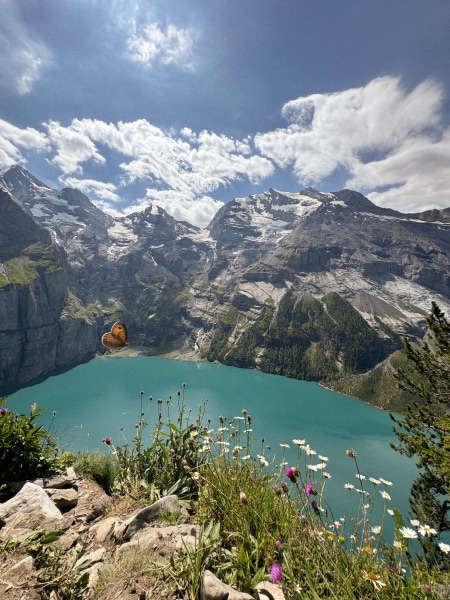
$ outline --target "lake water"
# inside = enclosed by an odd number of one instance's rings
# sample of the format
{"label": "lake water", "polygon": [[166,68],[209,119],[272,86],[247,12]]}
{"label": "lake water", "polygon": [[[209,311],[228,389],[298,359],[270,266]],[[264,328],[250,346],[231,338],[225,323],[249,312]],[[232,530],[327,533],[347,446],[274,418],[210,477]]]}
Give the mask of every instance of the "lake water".
{"label": "lake water", "polygon": [[[219,414],[229,419],[246,409],[252,418],[252,435],[269,446],[279,461],[284,453],[290,465],[296,464],[297,452],[293,439],[303,438],[318,454],[328,457],[327,471],[333,476],[327,483],[326,494],[336,516],[345,513],[350,494],[343,488],[346,482],[358,484],[354,462],[346,456],[346,449],[353,448],[357,451],[360,472],[368,477],[383,478],[394,483],[388,490],[392,499],[388,506],[399,508],[406,517],[408,509],[408,491],[416,473],[414,462],[391,449],[389,443],[397,441],[388,414],[354,399],[328,391],[313,383],[203,362],[184,362],[152,357],[111,357],[104,356],[16,392],[7,400],[9,409],[27,414],[32,402],[46,408],[43,421],[47,427],[55,410],[57,437],[64,449],[72,451],[90,451],[107,448],[101,441],[108,435],[120,444],[120,428],[131,441],[141,410],[141,399],[146,419],[150,423],[156,419],[156,400],[160,397],[164,416],[169,396],[176,410],[176,394],[185,382],[184,400],[195,418],[199,405],[207,401],[206,416],[211,419],[211,427],[218,429]],[[253,443],[253,454],[259,453],[262,446],[260,441]],[[318,456],[311,456],[311,464],[320,463]],[[378,506],[383,503],[377,488]],[[289,444],[289,449],[280,448],[280,443]],[[176,411],[172,409],[171,416],[176,419]]]}

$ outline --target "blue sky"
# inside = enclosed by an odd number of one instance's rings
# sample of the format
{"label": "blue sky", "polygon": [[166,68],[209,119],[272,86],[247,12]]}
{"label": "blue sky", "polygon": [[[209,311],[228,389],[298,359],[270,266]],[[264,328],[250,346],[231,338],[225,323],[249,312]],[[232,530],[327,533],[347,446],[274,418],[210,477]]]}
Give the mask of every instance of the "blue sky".
{"label": "blue sky", "polygon": [[142,209],[154,202],[178,219],[185,219],[203,228],[225,201],[274,188],[292,192],[311,186],[321,191],[335,191],[348,187],[364,193],[376,204],[407,212],[450,206],[450,1],[443,0],[0,0],[0,167],[18,162],[53,188],[78,187],[105,211],[116,216]]}

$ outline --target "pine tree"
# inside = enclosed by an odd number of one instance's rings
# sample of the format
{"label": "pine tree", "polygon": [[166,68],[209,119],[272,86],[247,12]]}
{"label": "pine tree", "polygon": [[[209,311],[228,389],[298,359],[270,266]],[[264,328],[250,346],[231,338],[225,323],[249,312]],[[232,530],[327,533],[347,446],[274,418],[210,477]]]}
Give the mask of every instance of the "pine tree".
{"label": "pine tree", "polygon": [[[429,525],[440,534],[450,530],[450,323],[434,301],[431,312],[427,319],[429,331],[427,338],[420,346],[414,346],[408,341],[404,340],[404,348],[408,362],[407,367],[396,372],[396,376],[401,388],[415,397],[401,418],[391,416],[396,425],[394,431],[400,443],[392,447],[401,453],[416,458],[419,473],[412,485],[410,503],[412,515],[423,524]],[[420,538],[425,557],[430,562],[449,566],[442,555],[437,544],[439,538]]]}

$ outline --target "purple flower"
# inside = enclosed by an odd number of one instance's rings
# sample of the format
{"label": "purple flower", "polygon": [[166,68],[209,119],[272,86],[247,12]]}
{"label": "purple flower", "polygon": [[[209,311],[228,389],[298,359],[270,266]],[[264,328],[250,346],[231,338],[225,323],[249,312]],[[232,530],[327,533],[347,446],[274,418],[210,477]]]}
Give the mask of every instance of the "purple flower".
{"label": "purple flower", "polygon": [[1,407],[0,410],[0,414],[4,414],[8,412],[8,409],[5,407]]}
{"label": "purple flower", "polygon": [[311,505],[313,509],[316,514],[320,514],[318,513],[320,512],[316,501],[314,499],[311,503]]}
{"label": "purple flower", "polygon": [[271,580],[271,582],[276,584],[280,582],[282,578],[282,567],[279,563],[274,563],[271,568],[270,574]]}
{"label": "purple flower", "polygon": [[285,493],[289,492],[288,491],[288,487],[286,483],[286,482],[283,481],[281,484],[282,491]]}
{"label": "purple flower", "polygon": [[285,476],[291,480],[291,482],[296,483],[297,479],[296,476],[296,472],[295,468],[290,467],[285,470]]}
{"label": "purple flower", "polygon": [[103,442],[107,445],[111,445],[112,443],[112,438],[108,436],[104,440],[103,438]]}
{"label": "purple flower", "polygon": [[312,483],[309,483],[306,485],[305,492],[308,497],[313,494],[314,495],[316,495],[317,492],[314,489],[314,487]]}

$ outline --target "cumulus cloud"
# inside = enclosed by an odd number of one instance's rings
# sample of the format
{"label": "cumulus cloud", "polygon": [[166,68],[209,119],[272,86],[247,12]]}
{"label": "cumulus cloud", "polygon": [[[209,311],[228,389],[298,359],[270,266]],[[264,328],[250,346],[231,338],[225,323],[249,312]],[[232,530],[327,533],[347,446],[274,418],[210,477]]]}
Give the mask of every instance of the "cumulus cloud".
{"label": "cumulus cloud", "polygon": [[287,127],[256,135],[255,146],[282,169],[291,168],[303,184],[316,185],[340,169],[348,173],[347,186],[366,193],[375,202],[408,210],[413,204],[418,205],[418,196],[425,194],[428,205],[442,204],[442,187],[440,197],[433,192],[436,176],[448,188],[450,184],[450,171],[443,166],[448,160],[448,131],[443,128],[440,121],[444,93],[441,85],[432,81],[425,81],[410,91],[403,88],[398,77],[382,77],[369,82],[366,86],[331,94],[316,94],[290,101],[282,108],[282,114],[288,123]]}
{"label": "cumulus cloud", "polygon": [[442,121],[443,87],[436,82],[426,81],[411,90],[405,89],[398,78],[384,77],[373,80],[363,87],[330,94],[316,94],[290,101],[283,106],[282,113],[287,123],[286,127],[238,139],[212,131],[195,131],[186,127],[179,130],[164,130],[144,119],[127,122],[110,123],[93,119],[75,119],[66,126],[53,120],[45,124],[43,133],[31,128],[21,129],[0,119],[0,164],[24,163],[31,152],[44,152],[48,161],[60,171],[62,183],[81,189],[104,211],[115,215],[138,189],[140,197],[129,206],[128,212],[145,208],[150,203],[158,204],[176,218],[201,226],[205,226],[223,203],[212,198],[214,192],[240,181],[259,184],[284,171],[295,173],[300,183],[322,189],[323,180],[337,172],[346,174],[345,186],[365,193],[376,204],[411,212],[449,205],[445,191],[450,189],[450,170],[447,165],[450,154],[450,127]]}
{"label": "cumulus cloud", "polygon": [[21,95],[27,94],[31,91],[34,84],[40,77],[42,69],[49,60],[50,56],[49,52],[44,44],[33,36],[24,23],[20,15],[16,2],[12,0],[0,0],[1,17],[0,22],[0,55],[9,60],[1,59],[0,64],[0,85],[11,87]]}
{"label": "cumulus cloud", "polygon": [[129,214],[144,209],[151,204],[159,206],[165,210],[175,219],[181,221],[186,221],[201,228],[206,227],[224,203],[207,196],[195,197],[187,197],[182,193],[171,190],[161,191],[149,189],[145,198],[142,199],[125,209],[125,214]]}
{"label": "cumulus cloud", "polygon": [[110,203],[114,203],[120,201],[120,196],[116,193],[117,189],[115,185],[111,183],[106,183],[92,179],[78,179],[71,177],[62,177],[61,181],[65,187],[76,188],[88,196],[93,194],[98,201],[103,201],[103,206],[110,206]]}
{"label": "cumulus cloud", "polygon": [[191,32],[187,29],[180,29],[171,23],[164,32],[157,23],[153,22],[146,25],[139,34],[133,33],[129,38],[127,43],[130,58],[134,61],[139,62],[149,67],[157,61],[165,65],[173,64],[183,68],[192,68],[193,46],[193,38]]}
{"label": "cumulus cloud", "polygon": [[[145,199],[133,205],[132,211],[152,202],[163,207],[172,215],[203,226],[220,205],[210,197],[210,193],[237,180],[246,178],[253,183],[259,182],[275,172],[271,161],[256,154],[249,139],[239,140],[204,130],[198,134],[186,129],[179,133],[174,131],[166,132],[143,119],[132,122],[106,123],[99,120],[85,119],[81,120],[75,119],[68,127],[52,121],[46,125],[48,138],[55,152],[52,162],[63,172],[66,183],[70,175],[83,173],[83,163],[93,160],[99,164],[105,164],[106,160],[99,148],[104,147],[115,152],[124,159],[120,164],[123,186],[138,182],[144,184],[148,190]],[[115,190],[99,185],[95,188],[93,180],[76,179],[78,187],[84,191],[90,190],[97,197],[104,201],[108,200],[108,194],[115,195]]]}
{"label": "cumulus cloud", "polygon": [[13,125],[6,121],[0,119],[0,165],[8,165],[14,163],[24,163],[26,160],[22,152],[24,150],[36,151],[40,152],[49,149],[48,141],[45,135],[33,128],[28,128],[22,129]]}

